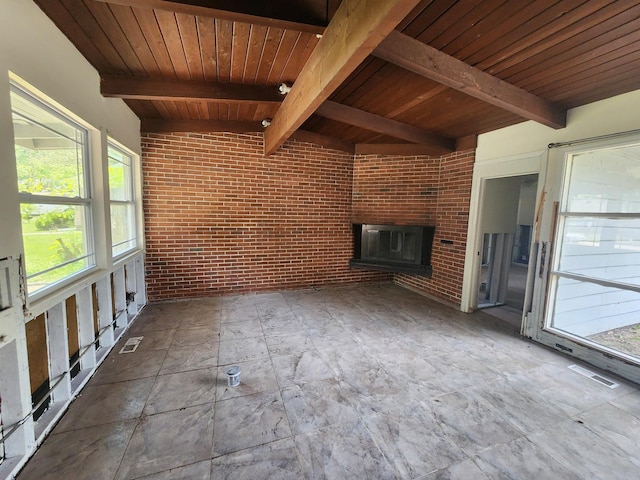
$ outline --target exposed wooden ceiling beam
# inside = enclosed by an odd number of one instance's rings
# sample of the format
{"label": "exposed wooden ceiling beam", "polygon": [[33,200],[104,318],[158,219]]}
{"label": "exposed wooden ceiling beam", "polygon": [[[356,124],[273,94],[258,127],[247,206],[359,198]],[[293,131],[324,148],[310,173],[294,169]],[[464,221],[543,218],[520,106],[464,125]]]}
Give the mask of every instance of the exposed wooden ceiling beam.
{"label": "exposed wooden ceiling beam", "polygon": [[430,146],[431,150],[440,154],[453,151],[455,148],[455,141],[452,139],[432,134],[416,127],[409,125],[400,122],[331,101],[325,101],[315,112],[317,115],[337,121],[411,142]]}
{"label": "exposed wooden ceiling beam", "polygon": [[209,101],[231,101],[239,103],[281,103],[284,97],[277,92],[277,87],[273,86],[233,84],[213,82],[158,79],[109,75],[101,75],[101,92],[103,96],[127,99],[146,100],[186,100]]}
{"label": "exposed wooden ceiling beam", "polygon": [[169,0],[97,0],[107,3],[131,7],[146,8],[219,19],[296,31],[321,34],[325,31],[325,23],[301,11],[294,11],[290,8],[276,11],[272,2],[264,1],[198,0],[181,1]]}
{"label": "exposed wooden ceiling beam", "polygon": [[271,154],[315,111],[395,27],[421,0],[344,0],[338,9],[322,37],[306,63],[289,93],[265,132],[264,149],[266,154]]}
{"label": "exposed wooden ceiling beam", "polygon": [[217,132],[234,132],[238,133],[259,132],[264,131],[259,122],[243,121],[200,120],[175,120],[153,119],[141,119],[141,132],[146,133],[192,132],[198,133]]}
{"label": "exposed wooden ceiling beam", "polygon": [[418,155],[440,156],[442,153],[434,153],[434,149],[431,145],[415,144],[375,144],[361,143],[355,145],[355,154],[368,154],[391,155],[411,155],[409,156]]}
{"label": "exposed wooden ceiling beam", "polygon": [[298,130],[292,134],[290,138],[303,142],[311,143],[322,146],[326,148],[343,151],[353,154],[355,153],[355,145],[351,143],[335,138],[305,130]]}
{"label": "exposed wooden ceiling beam", "polygon": [[567,110],[561,106],[545,100],[446,54],[432,47],[394,30],[372,53],[377,57],[452,88],[526,118],[543,124],[555,129],[565,128]]}

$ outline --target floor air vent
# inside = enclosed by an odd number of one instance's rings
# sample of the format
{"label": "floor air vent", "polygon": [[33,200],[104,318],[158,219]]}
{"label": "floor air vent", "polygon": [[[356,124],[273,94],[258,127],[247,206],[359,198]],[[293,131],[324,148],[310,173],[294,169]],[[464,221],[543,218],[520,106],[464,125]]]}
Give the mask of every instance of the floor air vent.
{"label": "floor air vent", "polygon": [[589,370],[578,365],[569,365],[568,368],[603,385],[609,388],[613,389],[619,386],[619,384],[607,378],[597,374]]}
{"label": "floor air vent", "polygon": [[126,353],[131,353],[135,352],[142,340],[143,338],[142,336],[140,337],[133,337],[129,338],[125,344],[121,349],[119,353],[121,354]]}

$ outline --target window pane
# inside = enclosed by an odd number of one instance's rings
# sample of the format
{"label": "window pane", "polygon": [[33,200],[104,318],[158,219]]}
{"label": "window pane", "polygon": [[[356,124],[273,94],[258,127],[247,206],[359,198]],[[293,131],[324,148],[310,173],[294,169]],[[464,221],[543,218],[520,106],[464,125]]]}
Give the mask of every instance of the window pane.
{"label": "window pane", "polygon": [[109,176],[110,198],[112,200],[129,201],[133,199],[132,190],[132,165],[131,156],[110,145],[108,149],[109,163]]}
{"label": "window pane", "polygon": [[11,96],[15,146],[19,191],[33,194],[68,197],[86,197],[84,163],[86,131],[64,117],[56,115],[47,108],[36,101],[24,98],[16,89],[12,89]]}
{"label": "window pane", "polygon": [[111,215],[113,254],[114,257],[123,253],[136,247],[136,238],[135,209],[134,204],[130,203],[117,204],[111,203]]}
{"label": "window pane", "polygon": [[640,218],[632,219],[619,219],[595,217],[568,217],[565,221],[559,268],[560,271],[588,276],[590,277],[640,286]]}
{"label": "window pane", "polygon": [[638,323],[638,315],[640,311],[640,293],[611,287],[605,287],[592,283],[563,278],[557,280],[554,313],[552,326],[575,335],[585,337]]}
{"label": "window pane", "polygon": [[23,237],[28,288],[29,295],[62,279],[93,265],[94,261],[87,233],[87,206],[81,205],[21,204]]}
{"label": "window pane", "polygon": [[571,178],[568,193],[567,211],[573,212],[612,213],[616,212],[627,213],[640,213],[640,190],[638,186],[640,182],[640,145],[633,145],[623,147],[589,152],[573,155],[571,166]]}

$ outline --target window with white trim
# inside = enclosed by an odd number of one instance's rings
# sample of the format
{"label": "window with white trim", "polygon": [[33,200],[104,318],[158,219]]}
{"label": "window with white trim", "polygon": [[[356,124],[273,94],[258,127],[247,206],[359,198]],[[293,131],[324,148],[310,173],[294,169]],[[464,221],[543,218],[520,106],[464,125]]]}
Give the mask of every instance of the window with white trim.
{"label": "window with white trim", "polygon": [[92,227],[92,201],[90,185],[88,130],[56,108],[16,85],[11,84],[11,97],[15,150],[22,222],[22,229],[28,291],[29,295],[42,292],[53,285],[94,267],[96,263]]}
{"label": "window with white trim", "polygon": [[123,148],[118,146],[110,140],[108,146],[108,161],[112,246],[112,254],[114,258],[121,256],[137,248],[137,234],[136,211],[134,184],[134,155]]}
{"label": "window with white trim", "polygon": [[639,324],[640,308],[640,144],[634,143],[573,153],[568,155],[562,201],[558,217],[558,244],[552,275],[552,315],[549,326],[575,336],[587,338],[627,326]]}

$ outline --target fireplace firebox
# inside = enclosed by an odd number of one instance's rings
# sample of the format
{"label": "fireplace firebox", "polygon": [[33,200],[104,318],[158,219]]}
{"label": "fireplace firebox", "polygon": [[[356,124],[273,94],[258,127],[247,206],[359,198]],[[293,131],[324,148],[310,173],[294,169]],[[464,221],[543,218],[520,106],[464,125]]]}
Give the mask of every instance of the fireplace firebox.
{"label": "fireplace firebox", "polygon": [[432,272],[431,261],[431,253],[435,231],[435,226],[414,226],[354,224],[353,229],[354,246],[353,257],[350,261],[350,267],[358,269],[370,269],[390,272],[403,273],[430,277]]}

